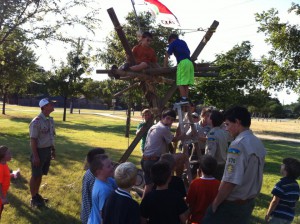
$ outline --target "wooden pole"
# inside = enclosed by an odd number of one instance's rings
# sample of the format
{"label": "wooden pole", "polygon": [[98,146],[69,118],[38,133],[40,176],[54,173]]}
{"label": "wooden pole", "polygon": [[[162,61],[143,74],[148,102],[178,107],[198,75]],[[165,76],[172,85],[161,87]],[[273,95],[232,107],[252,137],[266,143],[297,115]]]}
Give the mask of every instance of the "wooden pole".
{"label": "wooden pole", "polygon": [[136,64],[136,62],[131,49],[125,35],[123,30],[121,26],[115,13],[113,8],[108,8],[107,11],[112,21],[119,38],[121,41],[122,45],[125,50],[125,51],[129,58],[131,63]]}
{"label": "wooden pole", "polygon": [[164,107],[169,100],[174,94],[177,89],[177,86],[175,82],[167,92],[165,95],[166,96],[162,99],[160,107],[162,107],[160,108]]}
{"label": "wooden pole", "polygon": [[125,92],[134,88],[135,87],[139,86],[141,84],[139,83],[133,83],[135,84],[131,85],[128,87],[122,90],[115,94],[114,93],[114,97],[117,97],[121,95]]}
{"label": "wooden pole", "polygon": [[197,60],[197,58],[207,43],[210,39],[213,34],[217,28],[219,24],[219,22],[215,20],[210,27],[203,38],[194,52],[191,57],[192,62]]}
{"label": "wooden pole", "polygon": [[153,125],[154,118],[153,118],[148,121],[147,122],[142,130],[137,134],[135,138],[131,143],[128,148],[122,156],[119,161],[119,163],[121,163],[126,162],[129,157],[133,151],[136,146],[142,138],[144,134],[148,132],[149,128]]}

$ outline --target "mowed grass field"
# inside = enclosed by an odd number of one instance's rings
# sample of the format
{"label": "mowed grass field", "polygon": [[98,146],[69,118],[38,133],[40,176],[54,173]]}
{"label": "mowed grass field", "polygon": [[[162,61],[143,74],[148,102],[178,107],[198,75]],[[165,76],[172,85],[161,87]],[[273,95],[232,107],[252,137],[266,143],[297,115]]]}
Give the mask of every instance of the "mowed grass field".
{"label": "mowed grass field", "polygon": [[[81,110],[81,113],[67,114],[67,121],[62,123],[62,109],[57,109],[51,115],[55,118],[57,135],[56,140],[57,158],[52,163],[49,174],[42,179],[41,194],[50,199],[47,208],[41,209],[30,208],[30,195],[28,183],[30,176],[30,167],[29,158],[31,150],[29,146],[29,123],[41,110],[37,107],[24,107],[7,105],[6,115],[0,115],[0,145],[7,145],[13,153],[13,160],[8,164],[11,169],[21,168],[21,178],[12,181],[8,196],[11,204],[5,207],[2,216],[1,223],[16,223],[20,224],[35,223],[48,224],[57,223],[65,224],[80,223],[81,189],[81,183],[84,172],[83,168],[85,156],[89,149],[96,147],[103,147],[114,161],[118,161],[135,136],[135,131],[138,121],[132,120],[129,138],[125,138],[125,120],[113,116],[126,117],[125,111],[111,111]],[[276,140],[276,137],[288,137],[294,139],[300,139],[300,123],[291,120],[285,122],[265,121],[253,119],[252,128],[255,132],[262,134],[269,134],[275,136],[275,140],[263,140],[268,153],[265,166],[263,187],[257,201],[253,216],[252,223],[263,223],[265,213],[271,199],[271,191],[274,185],[281,177],[279,172],[282,159],[288,157],[300,158],[300,143]],[[138,145],[128,160],[140,166],[141,153]],[[300,206],[298,202],[295,223],[300,223]],[[140,112],[135,112],[134,119],[141,119]],[[112,117],[102,116],[103,113],[112,115]]]}

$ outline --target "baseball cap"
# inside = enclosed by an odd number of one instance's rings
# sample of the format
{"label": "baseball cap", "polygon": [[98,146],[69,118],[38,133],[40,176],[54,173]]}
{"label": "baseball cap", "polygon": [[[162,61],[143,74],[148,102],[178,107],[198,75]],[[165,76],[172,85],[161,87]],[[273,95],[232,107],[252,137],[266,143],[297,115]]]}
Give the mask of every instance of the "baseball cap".
{"label": "baseball cap", "polygon": [[39,103],[39,107],[41,108],[50,103],[51,103],[55,102],[50,100],[47,98],[43,98],[45,99],[41,99]]}
{"label": "baseball cap", "polygon": [[193,117],[199,117],[198,113],[194,112],[192,114]]}

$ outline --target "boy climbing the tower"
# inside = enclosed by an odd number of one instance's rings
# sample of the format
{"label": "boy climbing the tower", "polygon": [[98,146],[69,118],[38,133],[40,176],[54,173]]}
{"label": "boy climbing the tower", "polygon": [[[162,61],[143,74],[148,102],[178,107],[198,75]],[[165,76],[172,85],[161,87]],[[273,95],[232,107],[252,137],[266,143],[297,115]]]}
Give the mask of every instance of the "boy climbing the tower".
{"label": "boy climbing the tower", "polygon": [[121,68],[121,69],[126,70],[137,71],[141,71],[144,69],[148,68],[150,64],[157,67],[157,65],[158,67],[156,54],[153,48],[150,47],[153,37],[151,33],[149,32],[144,32],[138,39],[139,43],[135,46],[133,47],[132,51],[134,58],[136,61],[136,65],[132,65],[132,64],[133,63],[128,61],[128,57],[127,60],[128,62],[124,64]]}
{"label": "boy climbing the tower", "polygon": [[176,83],[179,89],[180,95],[180,103],[187,103],[188,101],[189,86],[194,84],[194,67],[190,57],[190,51],[185,41],[179,39],[177,34],[171,34],[168,39],[169,46],[165,56],[164,63],[164,67],[167,67],[168,63],[168,59],[173,53],[176,58],[177,62],[177,66]]}

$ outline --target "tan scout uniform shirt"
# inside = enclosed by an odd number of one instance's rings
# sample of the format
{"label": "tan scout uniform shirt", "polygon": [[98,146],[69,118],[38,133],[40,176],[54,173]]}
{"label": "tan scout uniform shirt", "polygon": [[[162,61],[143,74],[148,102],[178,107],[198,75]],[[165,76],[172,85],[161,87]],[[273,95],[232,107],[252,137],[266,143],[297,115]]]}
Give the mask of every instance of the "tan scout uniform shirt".
{"label": "tan scout uniform shirt", "polygon": [[228,142],[227,133],[219,127],[213,127],[209,132],[207,136],[207,144],[205,150],[205,154],[207,154],[212,156],[215,158],[216,158],[218,164],[221,165],[225,164],[226,160],[227,151],[228,147]]}
{"label": "tan scout uniform shirt", "polygon": [[236,138],[231,144],[227,152],[227,159],[226,163],[223,177],[222,181],[229,182],[237,185],[235,187],[226,200],[244,200],[248,199],[253,198],[259,193],[262,185],[264,163],[265,159],[266,151],[261,141],[257,137],[253,135],[252,131],[246,130],[239,134]]}
{"label": "tan scout uniform shirt", "polygon": [[158,123],[152,126],[149,130],[146,139],[146,141],[143,156],[148,157],[160,157],[162,153],[166,153],[168,152],[167,148],[169,143],[171,143],[174,137],[169,127],[165,125],[160,121]]}
{"label": "tan scout uniform shirt", "polygon": [[[201,122],[202,121],[200,121],[198,126],[196,126],[198,135],[200,137],[207,137],[207,135],[209,132],[211,128],[209,125],[203,126]],[[206,145],[206,142],[204,142],[200,141],[199,144],[200,149],[205,149]]]}
{"label": "tan scout uniform shirt", "polygon": [[54,121],[52,117],[50,117],[46,118],[44,114],[40,113],[39,115],[32,120],[29,126],[30,136],[30,138],[34,138],[37,139],[37,147],[40,148],[44,148],[52,146],[54,146],[54,140],[55,132]]}

